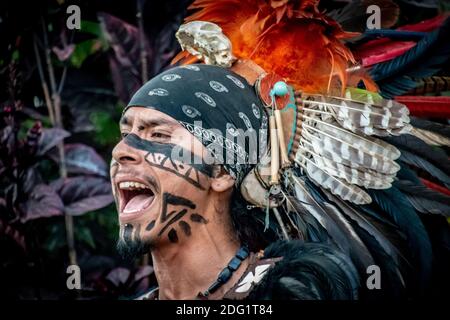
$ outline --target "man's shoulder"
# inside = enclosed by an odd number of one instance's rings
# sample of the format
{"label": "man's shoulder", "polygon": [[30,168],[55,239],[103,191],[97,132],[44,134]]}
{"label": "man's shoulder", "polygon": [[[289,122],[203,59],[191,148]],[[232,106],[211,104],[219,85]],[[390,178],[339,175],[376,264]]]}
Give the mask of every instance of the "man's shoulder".
{"label": "man's shoulder", "polygon": [[353,299],[357,298],[358,279],[357,272],[349,258],[327,245],[315,243],[307,243],[300,241],[280,241],[272,244],[264,250],[263,254],[250,262],[249,266],[235,286],[228,292],[225,298],[230,299],[273,300],[283,300],[300,299],[305,300],[328,299]]}

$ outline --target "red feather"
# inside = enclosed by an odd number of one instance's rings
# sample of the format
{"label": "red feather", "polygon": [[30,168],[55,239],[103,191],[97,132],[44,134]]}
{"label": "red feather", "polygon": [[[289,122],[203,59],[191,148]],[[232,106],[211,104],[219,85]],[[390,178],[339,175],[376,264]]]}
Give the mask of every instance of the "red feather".
{"label": "red feather", "polygon": [[424,32],[429,32],[441,26],[448,16],[450,16],[450,13],[444,13],[446,14],[442,14],[430,19],[422,21],[416,24],[405,25],[398,28],[396,29],[399,30],[407,31]]}
{"label": "red feather", "polygon": [[413,41],[393,41],[384,37],[383,39],[379,39],[370,41],[363,45],[354,52],[357,60],[361,61],[361,63],[364,67],[368,67],[376,64],[391,60],[404,53],[411,48],[415,46],[416,43]]}
{"label": "red feather", "polygon": [[447,195],[450,196],[450,190],[442,186],[428,180],[423,178],[420,178],[420,179],[425,186],[429,188],[439,192]]}
{"label": "red feather", "polygon": [[398,96],[394,99],[401,103],[406,105],[410,111],[411,115],[424,118],[431,118],[450,119],[450,97],[446,96]]}
{"label": "red feather", "polygon": [[[416,42],[412,41],[398,41],[387,38],[382,38],[369,41],[363,44],[354,50],[355,58],[365,67],[369,67],[376,64],[391,60],[403,54],[411,48],[415,46]],[[432,31],[442,25],[442,24],[449,15],[450,14],[443,14],[428,20],[422,21],[416,24],[402,26],[396,29],[400,31],[429,32]]]}

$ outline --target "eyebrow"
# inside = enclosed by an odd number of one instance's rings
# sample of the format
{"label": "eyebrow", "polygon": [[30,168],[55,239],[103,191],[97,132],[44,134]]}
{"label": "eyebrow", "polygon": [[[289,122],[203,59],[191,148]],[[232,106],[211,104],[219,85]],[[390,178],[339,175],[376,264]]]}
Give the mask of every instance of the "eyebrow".
{"label": "eyebrow", "polygon": [[[165,125],[172,126],[177,124],[177,122],[159,117],[155,117],[155,118],[148,119],[144,119],[138,118],[138,122],[139,126],[150,127],[154,127],[162,125]],[[132,124],[129,122],[131,122],[128,117],[123,116],[120,120],[120,124],[123,125],[128,125]]]}
{"label": "eyebrow", "polygon": [[123,116],[123,118],[122,116],[119,122],[119,124],[123,125],[127,125],[129,121],[127,117]]}
{"label": "eyebrow", "polygon": [[163,125],[172,126],[176,124],[174,121],[162,118],[156,117],[157,118],[145,119],[138,119],[138,123],[140,126],[149,127],[154,127]]}

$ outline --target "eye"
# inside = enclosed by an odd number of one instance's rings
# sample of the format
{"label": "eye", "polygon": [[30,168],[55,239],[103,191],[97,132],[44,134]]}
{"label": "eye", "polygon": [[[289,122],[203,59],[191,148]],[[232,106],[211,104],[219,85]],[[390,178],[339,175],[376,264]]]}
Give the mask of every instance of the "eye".
{"label": "eye", "polygon": [[161,139],[170,138],[170,136],[164,133],[160,132],[154,132],[150,135],[154,138],[159,138]]}
{"label": "eye", "polygon": [[129,133],[127,132],[121,132],[121,135],[122,139],[126,137]]}

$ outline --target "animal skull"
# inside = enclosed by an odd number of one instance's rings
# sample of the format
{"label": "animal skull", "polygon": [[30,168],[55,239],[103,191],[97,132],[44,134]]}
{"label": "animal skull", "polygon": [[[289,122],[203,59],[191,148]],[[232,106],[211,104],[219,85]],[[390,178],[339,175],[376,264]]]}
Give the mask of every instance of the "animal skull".
{"label": "animal skull", "polygon": [[193,21],[186,24],[181,25],[176,35],[177,38],[182,48],[198,58],[204,60],[205,64],[221,66],[222,67],[230,67],[236,59],[232,54],[232,46],[230,40],[222,33],[222,29],[214,23],[202,21]]}

